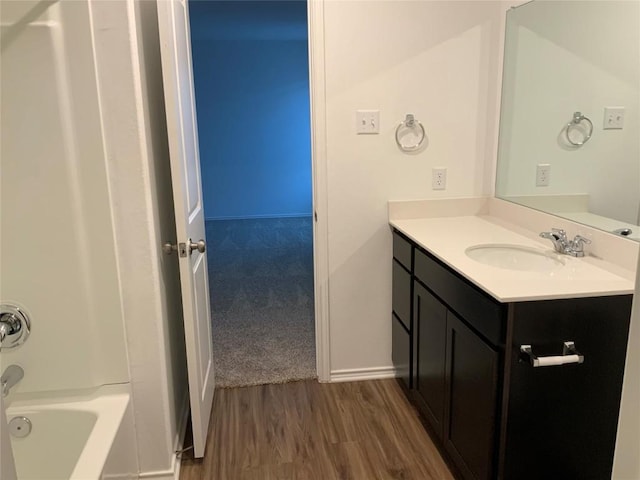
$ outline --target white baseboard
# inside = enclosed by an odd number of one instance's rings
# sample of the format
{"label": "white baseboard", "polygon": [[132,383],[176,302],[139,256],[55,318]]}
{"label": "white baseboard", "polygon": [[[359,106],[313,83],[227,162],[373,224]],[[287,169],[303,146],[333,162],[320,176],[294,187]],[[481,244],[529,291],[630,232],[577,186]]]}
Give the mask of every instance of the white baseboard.
{"label": "white baseboard", "polygon": [[144,472],[139,475],[138,479],[168,480],[175,480],[179,479],[179,467],[176,468],[176,465],[180,463],[175,461],[175,459],[172,463],[172,469],[170,469],[163,471]]}
{"label": "white baseboard", "polygon": [[[162,471],[148,472],[140,473],[139,478],[142,479],[165,480],[180,480],[181,459],[177,454],[173,454],[171,466],[168,470]],[[174,452],[180,451],[183,448],[189,415],[190,405],[188,399],[188,391],[183,400],[182,405],[183,405],[174,442]]]}
{"label": "white baseboard", "polygon": [[365,368],[336,370],[331,371],[330,379],[330,383],[370,380],[390,378],[395,378],[396,374],[396,369],[392,366],[388,366],[384,367]]}

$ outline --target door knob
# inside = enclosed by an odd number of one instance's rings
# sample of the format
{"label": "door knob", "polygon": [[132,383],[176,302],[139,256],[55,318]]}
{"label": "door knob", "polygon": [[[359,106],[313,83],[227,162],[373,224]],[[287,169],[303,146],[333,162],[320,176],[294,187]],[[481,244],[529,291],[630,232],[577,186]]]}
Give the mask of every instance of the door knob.
{"label": "door knob", "polygon": [[169,255],[177,251],[180,257],[187,257],[187,244],[189,250],[189,254],[196,250],[203,254],[206,250],[206,242],[202,239],[194,244],[190,238],[188,244],[182,243],[176,244],[172,244],[171,242],[167,242],[162,246],[163,252]]}
{"label": "door knob", "polygon": [[205,240],[201,239],[197,243],[193,243],[190,238],[189,243],[189,245],[190,253],[197,249],[200,253],[204,253],[206,250],[206,244]]}
{"label": "door knob", "polygon": [[170,255],[175,252],[178,253],[179,257],[187,257],[187,248],[185,243],[172,244],[171,242],[167,242],[163,244],[162,249],[165,254]]}
{"label": "door knob", "polygon": [[162,247],[164,253],[168,255],[172,254],[173,252],[177,252],[178,248],[178,244],[173,244],[170,242],[166,242]]}

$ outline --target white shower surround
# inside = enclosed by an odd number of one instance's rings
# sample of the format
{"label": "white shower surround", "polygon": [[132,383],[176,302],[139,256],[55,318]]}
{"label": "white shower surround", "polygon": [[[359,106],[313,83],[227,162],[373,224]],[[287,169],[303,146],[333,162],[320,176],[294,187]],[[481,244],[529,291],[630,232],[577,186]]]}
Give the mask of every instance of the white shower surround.
{"label": "white shower surround", "polygon": [[[103,384],[127,382],[129,378],[107,176],[104,154],[87,3],[61,3],[50,6],[41,16],[25,25],[3,47],[2,58],[1,201],[2,207],[1,224],[0,301],[19,305],[31,318],[32,332],[25,344],[15,349],[4,349],[0,358],[2,368],[17,363],[25,369],[25,377],[16,388],[21,392],[42,392],[91,388]],[[3,6],[3,31],[23,17],[34,4],[11,2]]]}

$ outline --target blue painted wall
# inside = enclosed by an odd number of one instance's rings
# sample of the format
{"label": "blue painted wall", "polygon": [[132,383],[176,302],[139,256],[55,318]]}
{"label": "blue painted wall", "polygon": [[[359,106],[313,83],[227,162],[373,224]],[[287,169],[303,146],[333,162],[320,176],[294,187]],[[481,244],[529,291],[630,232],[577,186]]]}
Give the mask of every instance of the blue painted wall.
{"label": "blue painted wall", "polygon": [[310,215],[312,210],[308,60],[306,1],[227,1],[191,0],[189,4],[192,42],[192,49],[205,213],[208,219]]}

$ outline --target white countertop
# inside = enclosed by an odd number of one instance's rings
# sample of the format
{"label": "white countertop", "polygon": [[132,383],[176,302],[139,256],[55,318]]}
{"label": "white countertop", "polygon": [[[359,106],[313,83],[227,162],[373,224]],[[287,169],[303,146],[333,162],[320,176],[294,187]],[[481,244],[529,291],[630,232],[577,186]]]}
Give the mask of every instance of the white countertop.
{"label": "white countertop", "polygon": [[576,258],[566,255],[559,256],[565,264],[562,268],[547,273],[511,270],[483,264],[467,256],[465,250],[469,247],[481,244],[515,244],[534,248],[544,252],[553,252],[551,243],[541,238],[537,240],[520,233],[522,229],[490,216],[452,216],[446,217],[403,219],[391,219],[389,223],[429,252],[500,302],[507,302],[632,294],[636,291],[632,273],[606,261],[593,257]]}

